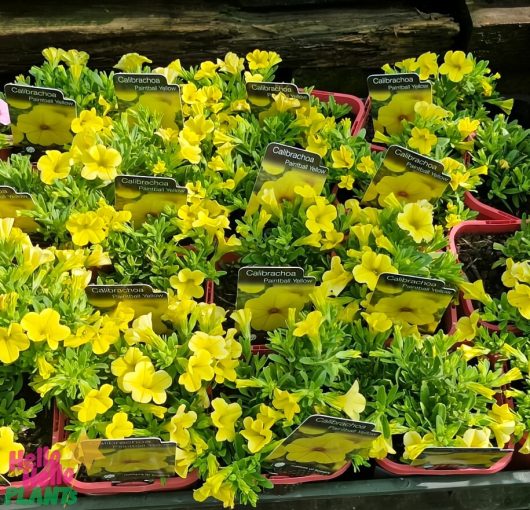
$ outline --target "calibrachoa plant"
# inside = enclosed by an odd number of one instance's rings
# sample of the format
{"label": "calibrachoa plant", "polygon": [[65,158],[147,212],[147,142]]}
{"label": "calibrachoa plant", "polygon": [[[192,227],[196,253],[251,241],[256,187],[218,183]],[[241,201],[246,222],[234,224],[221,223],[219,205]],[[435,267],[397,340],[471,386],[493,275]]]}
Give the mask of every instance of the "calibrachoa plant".
{"label": "calibrachoa plant", "polygon": [[[232,508],[236,503],[257,505],[259,493],[273,485],[268,474],[274,461],[310,462],[336,471],[350,461],[356,471],[384,457],[412,464],[428,446],[504,447],[524,438],[522,453],[530,453],[529,428],[527,323],[530,275],[526,228],[497,248],[507,292],[498,299],[487,296],[481,282],[466,283],[454,255],[447,250],[447,229],[477,215],[464,205],[464,193],[486,187],[513,212],[526,206],[513,191],[525,183],[527,131],[494,113],[496,107],[508,113],[512,103],[496,91],[497,76],[485,63],[456,50],[439,57],[431,52],[383,68],[386,73],[413,72],[433,82],[433,104],[415,96],[380,107],[374,142],[400,145],[442,162],[451,181],[440,200],[430,204],[409,172],[379,182],[377,207],[361,202],[385,152],[372,152],[363,132],[353,137],[351,107],[310,96],[308,103],[280,92],[258,110],[247,95],[246,84],[273,81],[282,57],[272,51],[255,50],[242,57],[233,53],[186,69],[177,58],[164,67],[151,67],[151,60],[134,52],[121,56],[114,69],[130,73],[157,73],[180,87],[180,103],[156,94],[142,96],[133,108],[120,104],[138,94],[114,88],[114,74],[91,69],[86,52],[49,48],[43,51],[45,62],[16,79],[17,83],[56,88],[77,102],[78,112],[73,121],[42,119],[29,129],[27,115],[41,116],[38,107],[19,119],[9,143],[47,141],[55,145],[31,156],[15,154],[0,163],[0,184],[31,195],[34,206],[25,211],[12,201],[0,224],[0,474],[15,478],[22,473],[9,471],[10,452],[29,451],[53,403],[68,417],[64,440],[52,447],[60,451],[63,468],[73,468],[81,479],[91,481],[79,443],[91,439],[158,438],[176,443],[175,477],[197,473],[202,483],[193,493],[197,502],[212,497]],[[304,309],[296,301],[302,297],[272,288],[241,310],[224,298],[225,308],[209,302],[211,283],[219,283],[231,261],[233,265],[298,266],[317,280]],[[382,273],[441,280],[450,298],[452,289],[483,303],[483,309],[459,320],[449,335],[438,325],[448,302],[411,290],[377,287]],[[321,194],[315,180],[287,171],[253,190],[266,149],[273,142],[317,153],[329,172]],[[122,301],[111,310],[94,308],[85,291],[89,284],[147,284],[167,294],[167,308],[159,316]],[[188,193],[180,206],[143,197],[122,207],[116,197],[131,199],[114,185],[118,176],[170,177]],[[348,437],[334,433],[319,435],[308,429],[291,443],[284,440],[313,414],[371,422],[380,434],[368,447],[357,447]],[[131,453],[112,467],[125,472],[148,470],[145,457]],[[267,325],[273,316],[275,327],[260,336],[270,354],[254,353],[255,324]],[[495,318],[503,326],[515,325],[519,331],[489,333],[478,322]]]}

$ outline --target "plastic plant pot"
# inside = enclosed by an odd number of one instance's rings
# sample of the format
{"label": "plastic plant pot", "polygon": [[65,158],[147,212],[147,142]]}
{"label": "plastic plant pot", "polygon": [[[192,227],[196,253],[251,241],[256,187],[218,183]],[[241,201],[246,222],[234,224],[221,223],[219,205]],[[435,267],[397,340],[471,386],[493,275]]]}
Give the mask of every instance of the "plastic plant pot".
{"label": "plastic plant pot", "polygon": [[361,99],[355,96],[341,93],[337,93],[317,90],[312,90],[311,95],[319,99],[319,100],[327,102],[332,96],[337,104],[350,105],[354,118],[352,122],[351,133],[353,135],[357,135],[364,126],[366,119],[367,113],[365,109],[365,105]]}
{"label": "plastic plant pot", "polygon": [[517,217],[488,205],[483,203],[468,191],[466,191],[464,195],[464,204],[470,209],[479,213],[477,220],[494,220],[510,222],[516,222],[520,220]]}
{"label": "plastic plant pot", "polygon": [[346,472],[351,466],[351,462],[349,462],[343,467],[334,473],[327,475],[310,475],[297,477],[293,477],[278,475],[272,475],[267,477],[275,486],[286,485],[293,485],[316,482],[320,482],[332,480],[338,477]]}
{"label": "plastic plant pot", "polygon": [[[465,221],[452,228],[449,234],[449,249],[458,259],[458,250],[456,240],[461,236],[468,234],[493,234],[512,233],[520,230],[521,221],[517,219],[515,221],[495,220],[477,221],[479,220]],[[475,309],[472,300],[466,298],[465,300],[461,294],[460,301],[464,315],[470,316]],[[501,329],[495,324],[484,321],[480,321],[481,325],[491,331],[498,331]],[[515,333],[519,330],[509,326],[508,329]]]}
{"label": "plastic plant pot", "polygon": [[[181,478],[176,476],[163,480],[124,482],[121,483],[101,481],[97,482],[86,482],[75,479],[69,480],[64,480],[65,485],[72,487],[77,493],[89,495],[111,495],[133,493],[141,493],[183,490],[192,486],[198,481],[198,473],[195,471],[189,473],[186,478]],[[59,412],[54,415],[54,422],[53,426],[54,436],[54,441],[59,442],[64,441],[68,438],[64,427],[68,419],[61,413]]]}

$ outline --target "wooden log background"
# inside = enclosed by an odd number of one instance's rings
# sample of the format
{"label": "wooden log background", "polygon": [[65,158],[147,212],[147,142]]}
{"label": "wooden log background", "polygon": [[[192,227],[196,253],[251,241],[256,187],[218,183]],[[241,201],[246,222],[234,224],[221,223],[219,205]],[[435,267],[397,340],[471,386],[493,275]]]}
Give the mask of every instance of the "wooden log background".
{"label": "wooden log background", "polygon": [[469,50],[491,61],[491,67],[503,73],[502,89],[507,93],[522,96],[528,93],[529,65],[523,64],[530,49],[530,1],[506,0],[387,1],[335,0],[195,0],[146,0],[53,1],[44,2],[0,2],[0,80],[6,82],[19,73],[26,73],[30,66],[42,62],[41,49],[50,46],[83,49],[91,55],[91,65],[101,69],[111,69],[121,54],[133,51],[149,56],[155,65],[163,65],[178,57],[186,64],[195,64],[204,59],[216,59],[231,50],[242,55],[256,48],[275,50],[284,58],[280,78],[295,79],[296,84],[366,95],[365,77],[385,63],[417,55],[427,50],[442,53],[449,49]]}

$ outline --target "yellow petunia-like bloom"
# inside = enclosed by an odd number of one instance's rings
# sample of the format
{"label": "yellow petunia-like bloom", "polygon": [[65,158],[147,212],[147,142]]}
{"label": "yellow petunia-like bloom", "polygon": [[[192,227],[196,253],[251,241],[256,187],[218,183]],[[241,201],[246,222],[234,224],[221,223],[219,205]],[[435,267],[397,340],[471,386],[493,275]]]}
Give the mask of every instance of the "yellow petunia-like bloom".
{"label": "yellow petunia-like bloom", "polygon": [[318,233],[322,231],[329,232],[334,230],[333,222],[337,216],[337,210],[335,206],[328,204],[325,199],[317,199],[316,203],[307,209],[306,214],[307,219],[305,225],[311,233]]}
{"label": "yellow petunia-like bloom", "polygon": [[252,52],[249,52],[246,56],[246,61],[247,59],[249,69],[252,71],[268,69],[280,63],[282,60],[278,54],[278,53],[272,51],[269,52],[256,49]]}
{"label": "yellow petunia-like bloom", "polygon": [[471,428],[466,430],[462,437],[463,442],[466,447],[479,448],[487,448],[491,446],[490,441],[491,430],[486,427],[482,429],[475,429]]}
{"label": "yellow petunia-like bloom", "polygon": [[420,153],[426,155],[430,154],[432,147],[436,145],[438,138],[426,128],[422,128],[414,127],[411,132],[411,136],[407,142],[408,146],[413,149],[417,149]]}
{"label": "yellow petunia-like bloom", "polygon": [[409,233],[410,235],[416,243],[420,243],[423,241],[429,242],[433,239],[435,231],[434,232],[432,207],[427,201],[421,201],[416,203],[410,203],[405,205],[403,212],[398,214],[397,219],[397,223],[399,227]]}
{"label": "yellow petunia-like bloom", "polygon": [[202,381],[211,381],[214,377],[215,373],[212,365],[213,359],[209,352],[205,350],[200,350],[189,358],[187,363],[186,372],[180,375],[178,382],[185,387],[188,392],[195,392],[199,391],[202,385]]}
{"label": "yellow petunia-like bloom", "polygon": [[144,355],[140,349],[136,347],[130,347],[127,351],[124,356],[116,359],[111,363],[111,371],[117,378],[118,387],[123,390],[123,379],[126,374],[135,370],[136,364],[142,361],[151,361],[148,357]]}
{"label": "yellow petunia-like bloom", "polygon": [[282,411],[288,421],[292,421],[295,415],[300,412],[300,407],[298,403],[303,395],[294,394],[284,390],[280,390],[279,388],[274,388],[274,397],[272,403],[273,407],[280,411]]}
{"label": "yellow petunia-like bloom", "polygon": [[205,276],[203,272],[199,270],[191,270],[188,268],[184,268],[177,275],[170,278],[170,285],[177,290],[177,295],[179,299],[200,298],[204,295],[204,290],[202,285],[205,279]]}
{"label": "yellow petunia-like bloom", "polygon": [[15,442],[14,438],[15,438],[13,430],[9,427],[3,425],[0,429],[0,474],[7,474],[10,470],[11,459],[14,455],[16,459],[20,454],[24,452],[24,446],[20,443]]}
{"label": "yellow petunia-like bloom", "polygon": [[65,178],[70,174],[70,170],[73,162],[70,152],[62,153],[56,150],[48,150],[44,155],[40,157],[37,163],[37,168],[39,169],[41,181],[49,185],[53,184],[56,180]]}
{"label": "yellow petunia-like bloom", "polygon": [[331,260],[331,265],[330,270],[324,273],[322,279],[322,287],[324,287],[326,294],[338,296],[353,278],[352,273],[345,270],[341,262],[340,257],[334,256]]}
{"label": "yellow petunia-like bloom", "polygon": [[105,384],[99,389],[91,389],[85,397],[83,402],[72,407],[72,411],[77,412],[79,421],[85,423],[93,420],[98,414],[102,414],[112,407],[113,401],[110,397],[111,392],[113,391],[113,387],[109,384]]}
{"label": "yellow petunia-like bloom", "polygon": [[137,73],[141,72],[144,63],[153,63],[150,59],[137,53],[127,53],[122,56],[118,62],[114,67],[124,72],[131,73]]}
{"label": "yellow petunia-like bloom", "polygon": [[162,404],[167,400],[166,390],[171,384],[172,380],[168,373],[163,370],[155,371],[155,368],[150,361],[142,361],[136,364],[134,372],[130,372],[124,375],[123,380],[123,385],[124,391],[131,394],[133,400],[140,403],[148,403],[152,400],[157,404]]}
{"label": "yellow petunia-like bloom", "polygon": [[112,181],[117,175],[117,169],[121,163],[122,159],[121,155],[116,149],[108,148],[101,144],[98,144],[88,149],[82,156],[81,160],[84,165],[81,171],[82,177],[88,180],[93,180],[98,178],[104,181]]}
{"label": "yellow petunia-like bloom", "polygon": [[294,337],[301,337],[306,335],[310,338],[319,338],[319,331],[320,327],[324,320],[322,313],[318,310],[315,310],[309,313],[308,313],[305,319],[301,321],[296,323],[296,327],[293,332]]}
{"label": "yellow petunia-like bloom", "polygon": [[493,404],[491,411],[487,415],[493,422],[488,426],[494,433],[498,447],[503,448],[505,444],[509,442],[513,433],[514,433],[516,424],[516,417],[507,404],[500,405]]}
{"label": "yellow petunia-like bloom", "polygon": [[98,116],[95,108],[91,108],[93,109],[83,111],[72,121],[71,128],[74,133],[78,133],[86,129],[89,129],[95,132],[101,131],[105,126],[105,122],[103,118]]}
{"label": "yellow petunia-like bloom", "polygon": [[186,412],[186,404],[181,404],[178,408],[175,414],[168,425],[167,429],[170,435],[170,440],[176,442],[180,448],[186,448],[190,443],[191,436],[189,430],[197,420],[197,414],[193,411]]}
{"label": "yellow petunia-like bloom", "polygon": [[333,407],[342,411],[352,420],[359,420],[361,414],[364,410],[366,406],[366,400],[359,390],[359,382],[356,380],[346,394],[342,395],[332,394],[325,397],[326,402]]}
{"label": "yellow petunia-like bloom", "polygon": [[473,60],[469,57],[467,57],[463,51],[448,51],[444,57],[444,62],[439,69],[440,74],[447,75],[448,79],[454,82],[460,82],[464,76],[472,72],[474,65]]}
{"label": "yellow petunia-like bloom", "polygon": [[0,327],[0,360],[2,363],[9,364],[15,361],[19,358],[19,353],[28,349],[30,345],[30,341],[24,332],[22,326],[16,323],[11,323],[7,328],[4,327]]}
{"label": "yellow petunia-like bloom", "polygon": [[78,246],[85,246],[90,243],[96,244],[99,243],[105,239],[107,235],[107,230],[104,220],[92,211],[84,213],[75,213],[71,215],[66,224],[66,227],[72,236],[73,243]]}
{"label": "yellow petunia-like bloom", "polygon": [[334,150],[331,154],[333,162],[332,167],[341,169],[342,168],[348,169],[352,168],[354,163],[355,163],[355,159],[351,150],[348,146],[341,145],[339,150]]}
{"label": "yellow petunia-like bloom", "polygon": [[232,442],[235,438],[235,424],[242,414],[241,406],[236,402],[228,404],[223,398],[217,398],[211,401],[211,404],[214,410],[211,414],[212,424],[218,429],[215,438],[217,442],[227,441]]}
{"label": "yellow petunia-like bloom", "polygon": [[403,456],[404,459],[413,460],[417,458],[427,447],[435,446],[435,442],[434,437],[431,433],[426,434],[422,439],[421,435],[415,431],[408,431],[404,436],[403,440],[405,448]]}
{"label": "yellow petunia-like bloom", "polygon": [[228,353],[225,347],[225,341],[222,335],[211,335],[199,330],[193,334],[188,343],[189,349],[195,354],[203,350],[207,351],[213,359],[222,359],[226,357]]}
{"label": "yellow petunia-like bloom", "polygon": [[404,98],[400,98],[400,95],[395,95],[391,101],[386,105],[381,107],[378,112],[378,121],[385,129],[388,134],[392,135],[401,133],[403,129],[402,121],[405,120],[410,122],[414,120],[415,115],[414,108],[415,101]]}
{"label": "yellow petunia-like bloom", "polygon": [[105,436],[110,439],[121,439],[129,437],[133,435],[134,431],[134,427],[132,422],[128,421],[128,417],[127,413],[123,412],[119,412],[113,415],[112,422],[108,424],[105,429]]}
{"label": "yellow petunia-like bloom", "polygon": [[352,272],[355,279],[358,283],[365,283],[370,290],[374,290],[376,286],[380,273],[397,273],[398,271],[392,264],[390,257],[384,254],[378,254],[369,249],[364,252],[361,258],[361,263],[355,266]]}
{"label": "yellow petunia-like bloom", "polygon": [[419,76],[421,80],[426,80],[432,76],[436,76],[438,72],[438,65],[437,60],[438,58],[436,54],[431,52],[426,52],[418,57],[417,62],[419,72]]}
{"label": "yellow petunia-like bloom", "polygon": [[526,319],[530,319],[530,285],[519,284],[517,283],[512,290],[507,293],[507,298],[509,303],[516,308],[522,316]]}
{"label": "yellow petunia-like bloom", "polygon": [[371,332],[379,333],[388,331],[392,326],[392,322],[384,313],[378,312],[368,313],[364,312],[360,313],[367,323]]}
{"label": "yellow petunia-like bloom", "polygon": [[463,139],[467,138],[470,135],[476,131],[480,125],[480,120],[474,120],[469,117],[464,117],[458,121],[457,127]]}
{"label": "yellow petunia-like bloom", "polygon": [[469,299],[476,300],[484,304],[491,303],[492,299],[486,292],[484,286],[484,282],[481,280],[477,280],[474,282],[464,282],[459,285],[460,290],[463,292],[463,299]]}
{"label": "yellow petunia-like bloom", "polygon": [[250,417],[246,417],[243,422],[244,430],[240,434],[247,439],[248,444],[247,444],[249,451],[253,454],[258,452],[264,448],[272,439],[272,431],[268,428],[265,425],[260,419],[254,419]]}
{"label": "yellow petunia-like bloom", "polygon": [[58,312],[50,308],[46,308],[39,313],[33,312],[29,312],[22,318],[21,323],[22,328],[26,331],[27,336],[34,342],[41,342],[46,341],[49,347],[54,350],[58,348],[59,342],[67,338],[70,334],[70,327],[60,324],[61,317]]}

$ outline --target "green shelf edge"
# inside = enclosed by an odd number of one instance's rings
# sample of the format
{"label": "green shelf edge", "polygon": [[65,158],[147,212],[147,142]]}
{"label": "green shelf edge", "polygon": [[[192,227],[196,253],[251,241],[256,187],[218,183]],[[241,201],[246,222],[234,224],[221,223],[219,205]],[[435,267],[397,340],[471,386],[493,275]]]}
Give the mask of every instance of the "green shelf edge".
{"label": "green shelf edge", "polygon": [[[530,471],[509,471],[486,476],[411,477],[317,483],[277,488],[262,494],[258,506],[262,510],[388,510],[408,509],[413,510],[530,510]],[[2,507],[23,510],[49,509],[56,510],[68,508],[74,510],[114,510],[127,509],[177,510],[223,508],[215,500],[209,500],[201,504],[194,502],[191,491],[107,496],[79,497],[77,503],[68,506],[60,505],[46,506],[14,504]]]}

